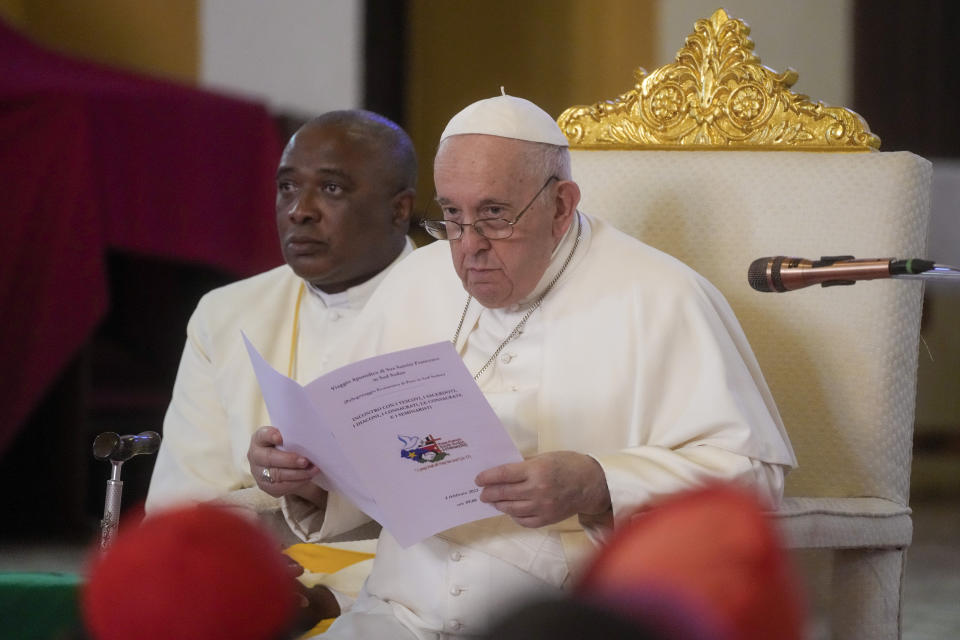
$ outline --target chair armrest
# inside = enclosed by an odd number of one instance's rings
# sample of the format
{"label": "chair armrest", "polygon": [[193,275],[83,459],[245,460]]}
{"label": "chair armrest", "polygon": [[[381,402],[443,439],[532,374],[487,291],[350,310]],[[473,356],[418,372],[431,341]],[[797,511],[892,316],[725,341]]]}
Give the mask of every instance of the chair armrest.
{"label": "chair armrest", "polygon": [[785,498],[781,507],[772,514],[788,548],[899,548],[909,546],[912,539],[912,528],[911,511],[908,506],[880,498],[824,498],[797,497]]}

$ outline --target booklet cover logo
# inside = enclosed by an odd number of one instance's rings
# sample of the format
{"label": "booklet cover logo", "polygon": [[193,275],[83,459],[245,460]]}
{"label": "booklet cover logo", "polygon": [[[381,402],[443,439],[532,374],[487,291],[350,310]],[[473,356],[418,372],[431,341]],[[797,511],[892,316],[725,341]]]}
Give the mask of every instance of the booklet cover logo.
{"label": "booklet cover logo", "polygon": [[441,461],[449,455],[448,450],[466,446],[466,442],[459,438],[447,440],[442,440],[432,435],[422,436],[413,435],[409,436],[397,435],[402,444],[400,454],[402,458],[420,463],[435,463]]}

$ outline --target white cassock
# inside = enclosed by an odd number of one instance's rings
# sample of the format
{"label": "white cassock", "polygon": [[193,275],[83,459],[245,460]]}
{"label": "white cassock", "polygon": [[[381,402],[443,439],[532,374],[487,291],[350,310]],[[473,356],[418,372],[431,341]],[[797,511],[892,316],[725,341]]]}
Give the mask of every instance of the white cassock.
{"label": "white cassock", "polygon": [[[262,510],[277,501],[257,488],[246,457],[252,433],[271,423],[240,332],[244,332],[274,368],[306,384],[328,370],[333,353],[388,270],[414,249],[410,241],[390,267],[368,281],[339,294],[325,294],[310,287],[286,265],[208,292],[200,301],[187,326],[187,338],[163,427],[163,438],[146,500],[146,512],[184,502],[206,501],[235,493],[235,503]],[[292,335],[301,287],[304,291],[299,306],[299,338],[293,345]]]}
{"label": "white cassock", "polygon": [[[414,249],[408,238],[403,251],[384,271],[368,281],[337,294],[327,294],[310,286],[285,265],[209,292],[201,299],[188,324],[186,343],[163,427],[163,438],[152,476],[145,507],[148,514],[179,504],[215,500],[258,512],[270,523],[269,512],[279,508],[279,500],[260,490],[253,479],[246,456],[252,434],[260,427],[271,423],[240,332],[244,331],[271,366],[304,384],[328,371],[333,354],[388,271]],[[301,580],[309,584],[331,585],[342,609],[346,610],[363,582],[366,562],[332,574],[304,574]],[[370,541],[334,545],[358,551],[373,552]],[[297,340],[293,340],[295,318],[299,326]]]}
{"label": "white cassock", "polygon": [[[568,267],[516,339],[508,343],[478,384],[524,456],[565,449],[589,454],[601,463],[609,487],[615,522],[668,495],[715,478],[749,484],[774,507],[782,496],[783,474],[797,463],[771,396],[743,332],[722,295],[703,278],[678,261],[618,231],[605,222],[580,214],[582,234]],[[405,550],[386,532],[381,533],[374,569],[355,607],[332,626],[329,637],[391,638],[402,632],[419,639],[478,634],[524,598],[558,593],[603,532],[583,530],[575,517],[540,529],[522,528],[505,515],[451,529]],[[415,252],[389,275],[362,313],[341,363],[452,338],[467,298],[452,265],[448,246],[438,242]],[[480,369],[556,274],[576,241],[576,220],[551,258],[551,265],[528,300],[508,309],[490,310],[471,302],[456,346],[472,373]],[[367,518],[339,495],[331,493],[325,515],[297,497],[283,500],[289,525],[305,540],[319,541],[356,527]]]}

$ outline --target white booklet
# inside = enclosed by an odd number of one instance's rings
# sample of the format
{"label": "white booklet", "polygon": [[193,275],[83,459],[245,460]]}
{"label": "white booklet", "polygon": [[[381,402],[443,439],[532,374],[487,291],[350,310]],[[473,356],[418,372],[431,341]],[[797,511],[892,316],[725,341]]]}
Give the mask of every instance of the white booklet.
{"label": "white booklet", "polygon": [[273,369],[244,335],[244,340],[272,422],[283,436],[284,448],[308,458],[322,471],[315,480],[322,488],[343,493],[360,509],[384,526],[405,548],[441,531],[502,513],[478,499],[480,488],[473,482],[479,472],[501,464],[522,461],[521,455],[450,342],[442,342],[365,359],[332,371],[303,386]]}

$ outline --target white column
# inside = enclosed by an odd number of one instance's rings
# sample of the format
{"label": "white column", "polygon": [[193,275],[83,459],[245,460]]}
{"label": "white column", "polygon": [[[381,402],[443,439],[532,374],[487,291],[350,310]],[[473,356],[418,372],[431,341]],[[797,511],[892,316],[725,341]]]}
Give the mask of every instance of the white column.
{"label": "white column", "polygon": [[333,109],[361,107],[363,87],[363,0],[202,0],[199,4],[200,60],[199,82],[203,86],[264,101],[276,110],[298,115],[311,116]]}

